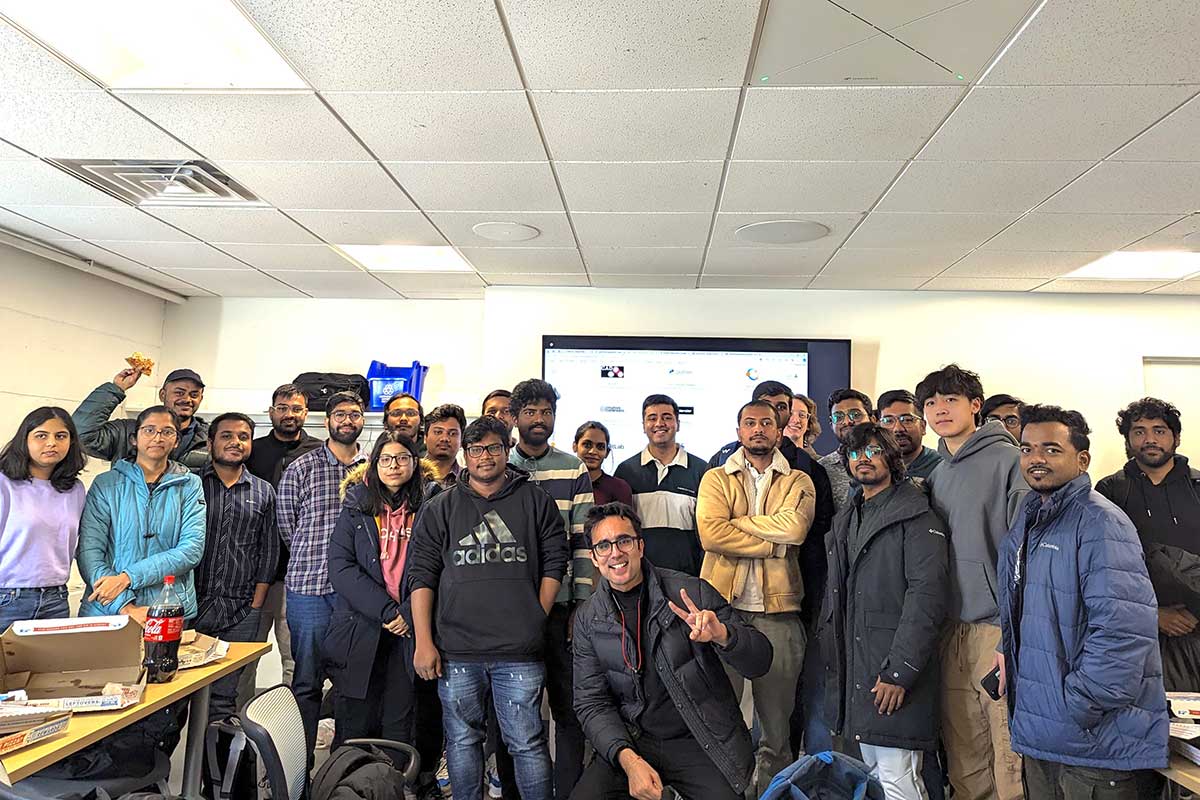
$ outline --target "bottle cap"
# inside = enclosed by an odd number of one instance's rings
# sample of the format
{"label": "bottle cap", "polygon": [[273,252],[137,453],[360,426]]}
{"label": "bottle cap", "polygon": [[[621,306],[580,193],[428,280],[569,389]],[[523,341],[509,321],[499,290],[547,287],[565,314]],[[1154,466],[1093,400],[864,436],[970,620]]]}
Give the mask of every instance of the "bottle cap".
{"label": "bottle cap", "polygon": [[173,585],[175,582],[175,575],[166,575],[163,582],[167,585]]}

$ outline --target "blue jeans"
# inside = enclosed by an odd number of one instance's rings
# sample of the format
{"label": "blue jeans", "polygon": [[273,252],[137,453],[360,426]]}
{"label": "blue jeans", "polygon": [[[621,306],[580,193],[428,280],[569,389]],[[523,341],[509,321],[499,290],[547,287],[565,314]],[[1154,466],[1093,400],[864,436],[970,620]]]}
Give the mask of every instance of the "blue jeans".
{"label": "blue jeans", "polygon": [[14,621],[34,619],[56,619],[69,617],[68,592],[65,586],[41,588],[0,588],[0,632],[7,630]]}
{"label": "blue jeans", "polygon": [[310,761],[315,747],[317,726],[319,719],[323,688],[326,678],[321,648],[333,611],[335,594],[319,595],[303,595],[288,590],[286,598],[286,616],[291,639],[292,656],[295,663],[292,686],[304,725]]}
{"label": "blue jeans", "polygon": [[442,705],[448,769],[454,800],[481,800],[484,769],[483,743],[486,737],[487,717],[484,703],[490,690],[502,739],[513,759],[516,782],[523,800],[550,800],[553,796],[551,763],[546,735],[540,713],[541,696],[545,679],[545,666],[540,662],[483,662],[451,661],[444,664],[438,687]]}

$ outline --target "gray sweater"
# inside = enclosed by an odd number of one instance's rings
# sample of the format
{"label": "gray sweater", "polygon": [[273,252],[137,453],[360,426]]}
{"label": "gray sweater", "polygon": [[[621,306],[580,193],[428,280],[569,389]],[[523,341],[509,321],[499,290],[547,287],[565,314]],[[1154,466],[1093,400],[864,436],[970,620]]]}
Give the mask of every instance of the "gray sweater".
{"label": "gray sweater", "polygon": [[999,624],[997,562],[1000,546],[1029,488],[1021,474],[1018,448],[1001,423],[997,421],[983,425],[951,456],[943,440],[937,449],[945,461],[934,469],[927,481],[933,508],[946,521],[950,531],[949,546],[951,593],[948,618],[965,623]]}

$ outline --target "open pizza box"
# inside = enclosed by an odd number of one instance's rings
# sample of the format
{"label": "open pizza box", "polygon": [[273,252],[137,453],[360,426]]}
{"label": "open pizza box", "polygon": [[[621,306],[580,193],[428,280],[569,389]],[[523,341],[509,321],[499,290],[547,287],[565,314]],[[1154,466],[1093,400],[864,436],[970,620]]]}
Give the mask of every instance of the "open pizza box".
{"label": "open pizza box", "polygon": [[229,643],[214,637],[199,633],[194,630],[185,630],[182,634],[180,647],[178,655],[179,669],[187,669],[201,666],[222,659],[227,655],[229,648]]}
{"label": "open pizza box", "polygon": [[142,628],[126,615],[66,619],[17,621],[0,636],[0,692],[23,690],[27,696],[26,705],[74,710],[78,712],[103,711],[125,708],[140,701],[147,686],[142,665]]}

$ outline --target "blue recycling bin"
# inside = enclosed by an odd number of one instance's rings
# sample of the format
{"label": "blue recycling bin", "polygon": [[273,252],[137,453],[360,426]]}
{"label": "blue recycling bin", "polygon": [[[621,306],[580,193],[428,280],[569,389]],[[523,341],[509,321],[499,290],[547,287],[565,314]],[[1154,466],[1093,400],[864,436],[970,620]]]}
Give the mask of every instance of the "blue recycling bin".
{"label": "blue recycling bin", "polygon": [[381,361],[372,361],[366,375],[370,391],[370,411],[382,411],[388,400],[397,394],[408,393],[420,400],[425,376],[429,368],[414,360],[410,367],[390,367]]}

